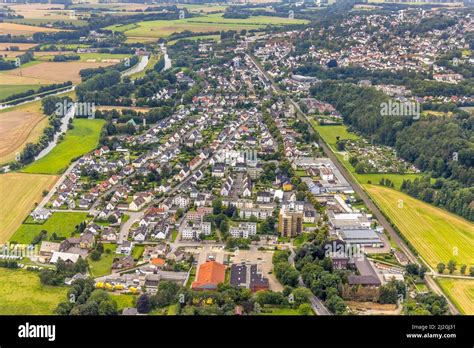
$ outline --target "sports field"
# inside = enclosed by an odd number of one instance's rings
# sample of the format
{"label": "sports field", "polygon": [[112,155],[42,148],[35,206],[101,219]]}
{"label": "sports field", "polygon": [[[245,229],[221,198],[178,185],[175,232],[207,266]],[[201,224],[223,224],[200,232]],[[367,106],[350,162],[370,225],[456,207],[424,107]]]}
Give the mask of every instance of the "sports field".
{"label": "sports field", "polygon": [[455,305],[463,314],[470,315],[474,315],[474,280],[460,279],[438,278],[437,281],[445,293]]}
{"label": "sports field", "polygon": [[106,121],[99,119],[75,119],[73,123],[74,127],[72,130],[68,130],[63,140],[47,155],[24,168],[23,172],[28,173],[57,174],[63,171],[70,163],[73,159],[78,157],[95,149],[98,144],[102,127]]}
{"label": "sports field", "polygon": [[68,287],[64,286],[45,286],[40,283],[38,273],[21,269],[12,269],[0,268],[0,315],[51,315],[58,304],[66,298]]}
{"label": "sports field", "polygon": [[460,265],[474,266],[474,224],[455,215],[409,196],[400,192],[386,187],[373,185],[362,185],[376,203],[397,227],[404,236],[430,266],[435,269],[437,264],[441,262],[446,263],[453,258]]}
{"label": "sports field", "polygon": [[34,207],[34,202],[40,202],[42,198],[42,192],[51,188],[57,180],[57,176],[46,175],[11,173],[0,174],[0,243],[6,242],[19,227],[23,221]]}
{"label": "sports field", "polygon": [[48,220],[41,224],[22,224],[18,230],[13,235],[10,240],[22,244],[30,244],[34,237],[35,237],[43,230],[47,231],[47,240],[54,232],[59,237],[70,237],[75,230],[75,226],[86,220],[88,213],[86,212],[54,212]]}
{"label": "sports field", "polygon": [[110,30],[122,32],[129,38],[159,38],[166,37],[173,33],[177,33],[185,31],[200,32],[204,33],[208,32],[232,30],[246,30],[262,28],[271,25],[303,24],[308,22],[304,20],[265,16],[255,16],[244,19],[237,19],[223,18],[221,14],[217,13],[198,17],[175,20],[166,20],[146,21],[125,25],[115,25],[105,28]]}

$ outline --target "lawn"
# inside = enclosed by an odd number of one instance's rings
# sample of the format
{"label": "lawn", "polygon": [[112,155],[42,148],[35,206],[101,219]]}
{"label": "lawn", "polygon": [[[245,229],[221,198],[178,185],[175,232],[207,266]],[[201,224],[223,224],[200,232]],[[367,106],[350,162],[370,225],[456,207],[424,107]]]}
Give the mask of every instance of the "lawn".
{"label": "lawn", "polygon": [[136,297],[135,295],[125,294],[116,294],[110,293],[109,295],[117,304],[117,306],[120,314],[124,308],[136,307],[135,306],[134,304]]}
{"label": "lawn", "polygon": [[135,245],[132,251],[132,256],[135,260],[139,260],[142,256],[144,251],[144,245]]}
{"label": "lawn", "polygon": [[101,130],[106,121],[98,119],[75,119],[73,123],[74,129],[67,131],[63,141],[58,144],[49,154],[23,169],[23,172],[30,173],[36,173],[53,174],[60,173],[65,170],[72,160],[89,152],[95,149],[98,146]]}
{"label": "lawn", "polygon": [[438,278],[437,281],[445,293],[455,305],[463,314],[470,315],[474,315],[474,280],[455,279],[443,278]]}
{"label": "lawn", "polygon": [[403,235],[431,267],[435,268],[439,262],[447,263],[451,259],[455,259],[459,265],[464,264],[474,267],[474,225],[470,222],[446,211],[411,197],[398,191],[381,186],[369,185],[362,185],[380,208],[398,228]]}
{"label": "lawn", "polygon": [[0,243],[6,242],[21,225],[23,220],[27,217],[36,202],[40,202],[42,198],[42,191],[51,189],[57,179],[57,176],[45,175],[39,175],[15,173],[0,174]]}
{"label": "lawn", "polygon": [[38,273],[20,269],[12,269],[0,268],[0,315],[49,315],[53,314],[53,310],[57,307],[58,303],[66,299],[67,287],[63,287],[47,286],[41,285],[39,278]]}
{"label": "lawn", "polygon": [[111,273],[112,266],[114,258],[121,257],[117,254],[115,252],[117,245],[115,244],[104,244],[104,250],[109,249],[112,251],[109,253],[104,252],[99,260],[94,261],[89,258],[87,259],[89,266],[89,270],[92,277],[100,277]]}
{"label": "lawn", "polygon": [[262,28],[272,25],[305,24],[307,20],[294,19],[266,16],[253,16],[246,19],[237,19],[223,18],[221,14],[217,13],[203,16],[176,20],[167,20],[145,21],[124,25],[113,25],[105,29],[122,32],[129,38],[160,38],[169,36],[173,33],[177,33],[185,31],[200,32],[210,32],[232,30],[246,30]]}
{"label": "lawn", "polygon": [[271,306],[265,305],[265,306],[260,315],[266,315],[283,316],[290,315],[292,316],[301,315],[298,310],[299,309],[294,309],[290,307],[282,306]]}
{"label": "lawn", "polygon": [[39,234],[42,230],[46,230],[48,232],[46,238],[48,238],[55,232],[58,237],[70,237],[75,230],[75,226],[87,219],[88,213],[68,212],[55,212],[44,224],[22,224],[10,239],[10,241],[25,244],[31,243],[32,239]]}

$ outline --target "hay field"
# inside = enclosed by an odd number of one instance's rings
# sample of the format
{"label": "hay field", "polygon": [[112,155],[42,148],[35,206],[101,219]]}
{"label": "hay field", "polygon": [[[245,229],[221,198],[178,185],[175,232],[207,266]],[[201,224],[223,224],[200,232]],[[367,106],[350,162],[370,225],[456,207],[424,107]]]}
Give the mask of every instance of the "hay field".
{"label": "hay field", "polygon": [[469,267],[474,265],[474,224],[458,216],[397,191],[386,187],[373,185],[363,185],[364,188],[382,210],[398,228],[404,236],[430,266],[435,269],[437,264],[441,262],[446,264],[451,259],[457,260],[458,265],[465,264]]}
{"label": "hay field", "polygon": [[34,207],[35,202],[40,202],[42,198],[42,192],[52,188],[58,177],[51,175],[11,173],[0,174],[0,243],[6,242],[21,225],[23,221]]}

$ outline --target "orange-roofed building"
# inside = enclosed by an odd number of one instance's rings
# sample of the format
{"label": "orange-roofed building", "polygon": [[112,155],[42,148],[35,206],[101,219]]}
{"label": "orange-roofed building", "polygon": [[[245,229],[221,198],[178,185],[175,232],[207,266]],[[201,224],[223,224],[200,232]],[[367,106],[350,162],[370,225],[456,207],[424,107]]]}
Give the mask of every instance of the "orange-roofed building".
{"label": "orange-roofed building", "polygon": [[160,258],[152,258],[151,260],[151,264],[156,267],[160,268],[164,266],[166,262],[164,259]]}
{"label": "orange-roofed building", "polygon": [[215,290],[219,283],[223,283],[225,280],[225,265],[219,263],[215,261],[208,261],[208,262],[201,264],[199,268],[197,278],[192,284],[192,290]]}

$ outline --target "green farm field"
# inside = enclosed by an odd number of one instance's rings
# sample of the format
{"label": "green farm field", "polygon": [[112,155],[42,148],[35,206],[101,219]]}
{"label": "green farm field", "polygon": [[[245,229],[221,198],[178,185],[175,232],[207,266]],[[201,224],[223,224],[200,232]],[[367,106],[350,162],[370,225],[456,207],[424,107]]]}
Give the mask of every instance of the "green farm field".
{"label": "green farm field", "polygon": [[46,239],[48,239],[54,232],[59,237],[70,237],[74,231],[76,225],[86,220],[88,213],[76,212],[56,212],[47,220],[42,224],[22,224],[10,239],[12,241],[23,244],[30,244],[34,237],[35,237],[43,230],[48,231]]}
{"label": "green farm field", "polygon": [[373,185],[362,185],[375,202],[397,227],[403,235],[431,267],[435,269],[437,264],[441,262],[446,263],[452,259],[456,260],[458,265],[465,264],[469,267],[474,265],[474,224],[446,211],[411,197],[403,193],[386,187]]}
{"label": "green farm field", "polygon": [[42,85],[0,85],[0,100],[4,99],[12,95],[25,92],[29,90],[36,90]]}
{"label": "green farm field", "polygon": [[101,130],[105,122],[104,120],[96,119],[75,119],[73,123],[74,127],[72,130],[68,130],[63,140],[48,154],[25,168],[22,172],[31,173],[54,174],[60,173],[68,166],[73,159],[78,157],[95,149],[98,144]]}
{"label": "green farm field", "polygon": [[51,315],[59,303],[64,300],[68,289],[67,287],[47,286],[41,284],[39,278],[38,273],[20,269],[12,269],[0,268],[0,315]]}
{"label": "green farm field", "polygon": [[159,38],[166,37],[173,33],[177,33],[185,31],[200,32],[210,32],[232,30],[244,30],[257,29],[272,25],[303,24],[308,22],[304,20],[264,16],[256,16],[245,19],[235,19],[223,18],[221,14],[211,14],[205,16],[174,20],[166,20],[146,21],[125,25],[115,25],[105,28],[110,30],[122,32],[129,38]]}
{"label": "green farm field", "polygon": [[450,299],[461,312],[462,313],[468,315],[474,315],[474,280],[446,278],[438,278],[437,282]]}

